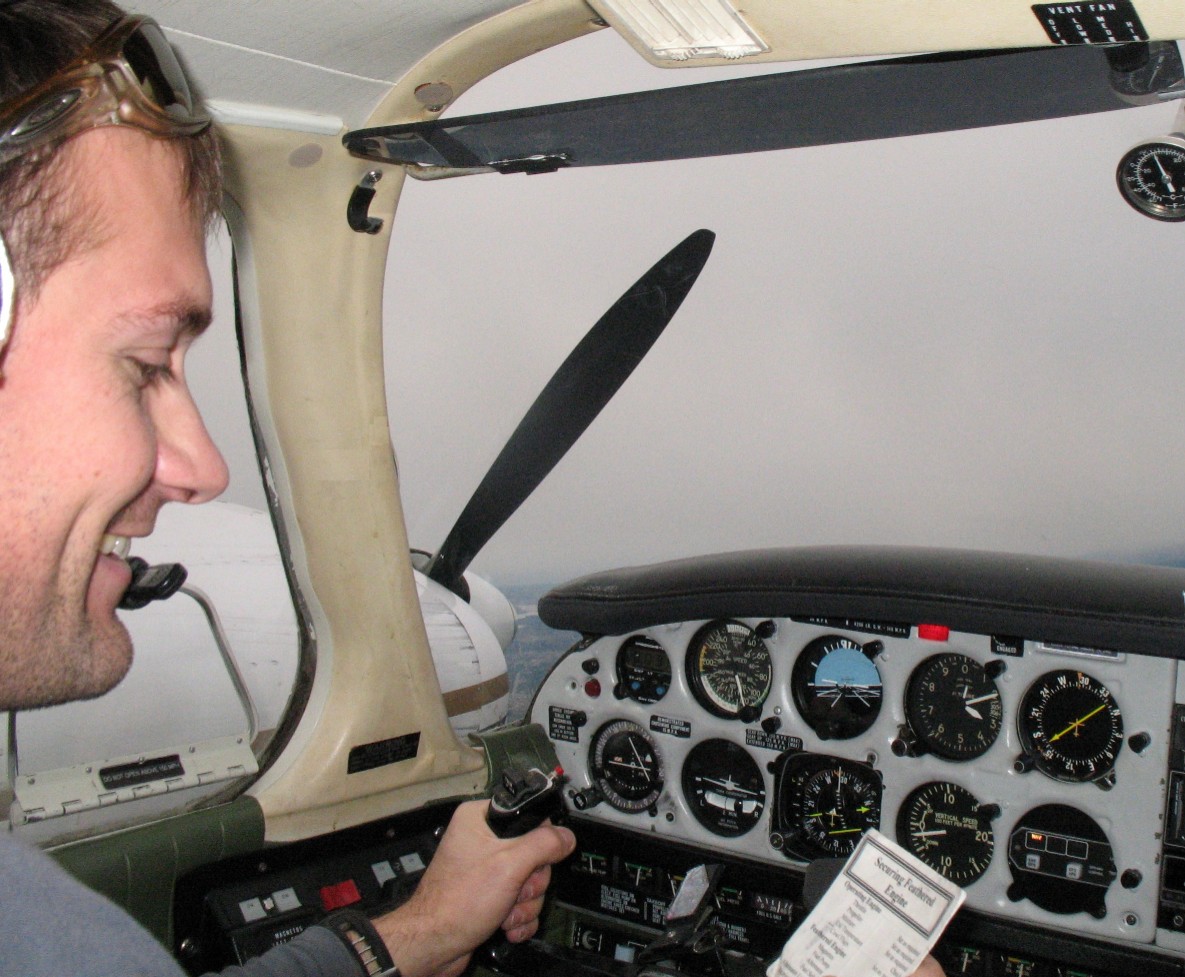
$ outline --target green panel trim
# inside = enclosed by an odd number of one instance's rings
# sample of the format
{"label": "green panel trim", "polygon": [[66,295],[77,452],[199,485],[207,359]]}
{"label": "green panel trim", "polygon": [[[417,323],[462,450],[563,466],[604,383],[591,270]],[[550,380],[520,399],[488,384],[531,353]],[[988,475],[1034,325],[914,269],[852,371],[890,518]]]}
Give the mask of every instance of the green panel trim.
{"label": "green panel trim", "polygon": [[559,763],[552,744],[542,726],[536,723],[519,723],[487,732],[471,734],[470,739],[483,747],[486,759],[489,791],[500,783],[502,771],[512,765],[529,769],[536,768],[551,772]]}
{"label": "green panel trim", "polygon": [[59,847],[49,852],[68,872],[127,911],[169,949],[173,942],[173,898],[177,879],[201,866],[261,849],[264,844],[264,816],[257,802],[251,797],[240,797],[230,803],[181,815],[147,825]]}

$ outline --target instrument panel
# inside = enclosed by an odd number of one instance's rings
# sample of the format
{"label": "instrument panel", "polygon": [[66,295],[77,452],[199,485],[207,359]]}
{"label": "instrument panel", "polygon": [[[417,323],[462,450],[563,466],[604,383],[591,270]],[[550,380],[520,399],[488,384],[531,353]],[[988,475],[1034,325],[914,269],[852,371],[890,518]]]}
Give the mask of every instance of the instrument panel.
{"label": "instrument panel", "polygon": [[993,916],[1113,941],[1183,949],[1181,937],[1163,926],[1160,880],[1175,703],[1181,700],[1176,660],[951,629],[941,625],[882,623],[831,617],[719,617],[651,626],[581,642],[558,663],[535,696],[529,719],[543,725],[570,780],[570,799],[582,820],[675,842],[701,851],[800,873],[815,858],[846,856],[866,829],[877,827],[968,891],[967,907]]}

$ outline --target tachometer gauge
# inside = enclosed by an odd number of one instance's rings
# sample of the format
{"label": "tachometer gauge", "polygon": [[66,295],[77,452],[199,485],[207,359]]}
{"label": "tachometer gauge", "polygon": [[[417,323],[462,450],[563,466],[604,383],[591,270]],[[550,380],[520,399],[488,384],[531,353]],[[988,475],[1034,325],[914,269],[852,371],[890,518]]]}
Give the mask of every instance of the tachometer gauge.
{"label": "tachometer gauge", "polygon": [[882,698],[882,682],[880,674],[872,659],[883,648],[878,640],[863,646],[850,638],[832,635],[818,638],[807,645],[796,660],[790,679],[795,703],[803,719],[822,739],[848,739],[861,734],[871,727],[879,714]]}
{"label": "tachometer gauge", "polygon": [[628,639],[619,649],[616,659],[617,684],[614,691],[618,698],[628,698],[647,705],[663,699],[671,684],[672,674],[670,662],[666,652],[659,643],[645,636],[636,635]]}
{"label": "tachometer gauge", "polygon": [[1065,915],[1084,911],[1099,919],[1106,916],[1105,895],[1117,874],[1111,846],[1104,831],[1090,816],[1075,808],[1058,804],[1049,804],[1032,809],[1022,817],[1009,838],[1008,859],[1013,881],[1007,892],[1009,900],[1018,901],[1026,898],[1047,911]]}
{"label": "tachometer gauge", "polygon": [[971,792],[956,784],[948,782],[931,782],[920,786],[910,793],[899,810],[897,820],[897,835],[899,843],[925,863],[951,881],[964,886],[976,881],[989,867],[994,848],[994,835],[990,820],[999,813],[998,807],[982,805]]}
{"label": "tachometer gauge", "polygon": [[1125,200],[1140,213],[1158,220],[1169,221],[1185,221],[1185,140],[1177,137],[1164,137],[1158,140],[1137,144],[1122,157],[1116,172],[1117,183]]}
{"label": "tachometer gauge", "polygon": [[766,796],[765,784],[759,765],[743,747],[724,739],[710,739],[697,744],[689,753],[682,769],[682,788],[693,815],[709,832],[726,837],[735,837],[746,833],[758,822],[764,809]]}
{"label": "tachometer gauge", "polygon": [[1037,768],[1053,779],[1070,782],[1098,781],[1111,773],[1123,741],[1123,724],[1120,709],[1107,687],[1086,673],[1068,670],[1045,673],[1029,688],[1022,699],[1018,715],[1019,735],[1025,752],[1022,761],[1028,757]]}
{"label": "tachometer gauge", "polygon": [[1003,707],[999,691],[987,669],[970,657],[955,653],[943,653],[928,658],[915,669],[910,678],[905,699],[906,718],[920,745],[927,751],[950,760],[969,760],[984,754],[996,740],[1002,725]]}
{"label": "tachometer gauge", "polygon": [[593,736],[590,747],[590,770],[594,785],[610,805],[624,812],[637,812],[645,810],[655,804],[661,794],[664,785],[663,762],[651,737],[641,726],[627,720],[617,720],[602,726]]}
{"label": "tachometer gauge", "polygon": [[772,681],[772,662],[767,646],[754,630],[738,621],[722,620],[705,625],[691,638],[686,657],[686,671],[694,696],[707,710],[717,716],[751,722],[760,716],[760,710],[770,692]]}
{"label": "tachometer gauge", "polygon": [[867,765],[837,757],[805,753],[787,753],[778,758],[775,769],[775,806],[771,822],[771,844],[789,857],[809,861],[821,857],[850,855],[865,830],[879,827],[882,787],[881,775]]}

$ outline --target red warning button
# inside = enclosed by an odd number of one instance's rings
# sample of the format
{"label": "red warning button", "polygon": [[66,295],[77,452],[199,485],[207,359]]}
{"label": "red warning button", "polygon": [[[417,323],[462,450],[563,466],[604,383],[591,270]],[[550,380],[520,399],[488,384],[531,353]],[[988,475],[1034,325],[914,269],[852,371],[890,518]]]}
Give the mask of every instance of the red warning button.
{"label": "red warning button", "polygon": [[324,909],[330,911],[340,909],[361,901],[361,896],[355,883],[351,878],[342,882],[322,887],[319,893]]}
{"label": "red warning button", "polygon": [[918,633],[918,638],[922,640],[945,642],[949,640],[950,630],[948,626],[931,624],[919,624],[917,629]]}

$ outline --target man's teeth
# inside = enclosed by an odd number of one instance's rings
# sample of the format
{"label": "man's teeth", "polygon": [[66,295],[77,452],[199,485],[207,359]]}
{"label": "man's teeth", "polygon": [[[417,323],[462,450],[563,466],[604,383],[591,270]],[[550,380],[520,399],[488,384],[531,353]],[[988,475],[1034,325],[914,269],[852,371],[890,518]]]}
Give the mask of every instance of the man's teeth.
{"label": "man's teeth", "polygon": [[100,548],[100,552],[104,555],[114,555],[122,559],[126,559],[130,551],[131,541],[129,537],[109,534],[104,534],[101,541]]}

